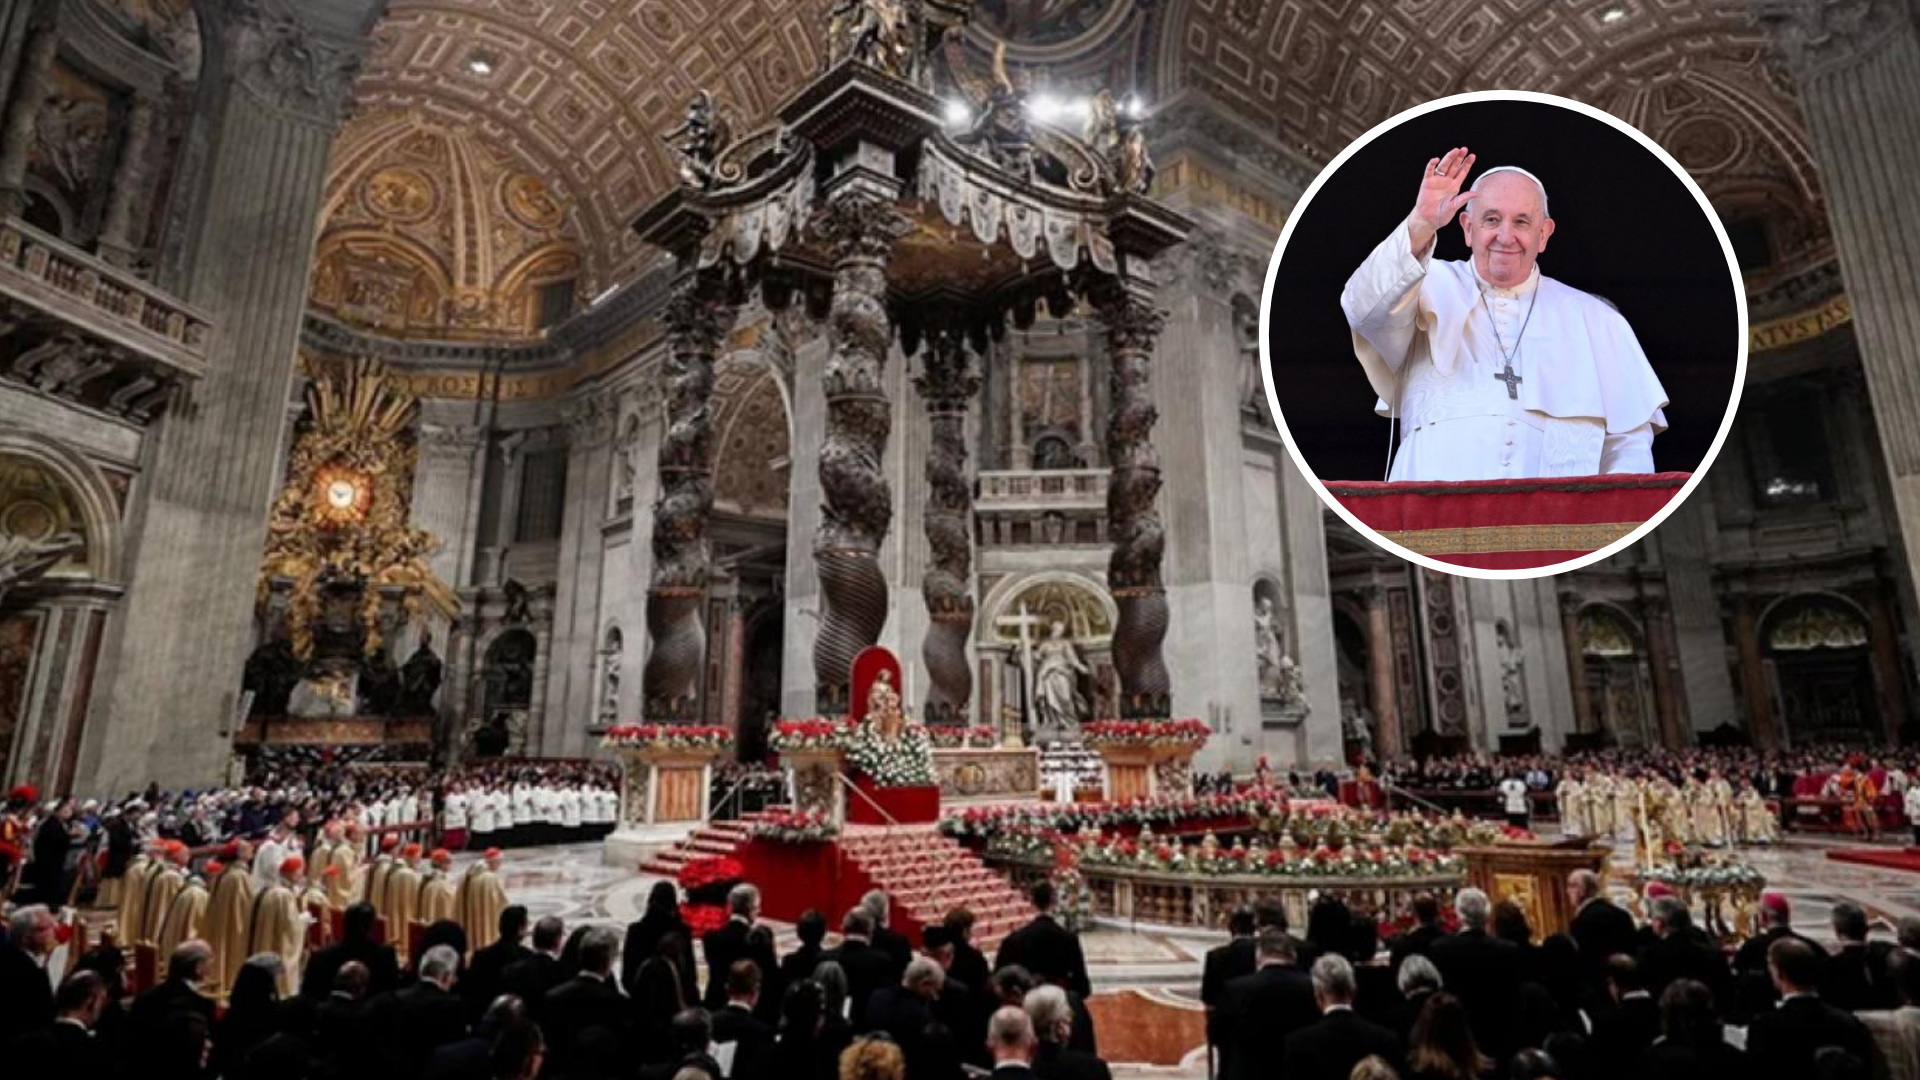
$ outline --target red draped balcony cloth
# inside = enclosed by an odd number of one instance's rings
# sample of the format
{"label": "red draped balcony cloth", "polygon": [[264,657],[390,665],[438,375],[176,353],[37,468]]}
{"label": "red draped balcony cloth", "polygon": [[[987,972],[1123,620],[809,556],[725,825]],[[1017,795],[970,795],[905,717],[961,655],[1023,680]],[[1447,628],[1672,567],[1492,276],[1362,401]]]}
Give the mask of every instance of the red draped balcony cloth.
{"label": "red draped balcony cloth", "polygon": [[1598,550],[1628,535],[1673,499],[1692,474],[1669,473],[1450,482],[1378,482],[1338,481],[1325,483],[1332,496],[1370,528],[1410,551],[1460,566],[1487,569],[1520,569],[1552,565]]}

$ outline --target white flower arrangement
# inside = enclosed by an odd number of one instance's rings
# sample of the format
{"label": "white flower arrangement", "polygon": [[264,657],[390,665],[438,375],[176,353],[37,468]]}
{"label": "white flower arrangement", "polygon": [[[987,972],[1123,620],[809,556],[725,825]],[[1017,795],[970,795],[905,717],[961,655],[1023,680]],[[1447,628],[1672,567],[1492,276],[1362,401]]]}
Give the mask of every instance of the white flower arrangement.
{"label": "white flower arrangement", "polygon": [[903,726],[893,741],[885,740],[873,724],[862,724],[846,750],[846,760],[856,771],[868,777],[879,787],[887,788],[932,786],[935,782],[931,742],[923,725],[910,723]]}

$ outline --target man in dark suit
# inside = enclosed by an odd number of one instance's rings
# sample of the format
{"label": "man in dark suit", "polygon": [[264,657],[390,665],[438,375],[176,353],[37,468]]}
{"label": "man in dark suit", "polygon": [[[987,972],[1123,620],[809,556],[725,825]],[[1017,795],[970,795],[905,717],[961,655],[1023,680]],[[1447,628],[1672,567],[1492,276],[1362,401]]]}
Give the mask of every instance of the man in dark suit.
{"label": "man in dark suit", "polygon": [[1601,880],[1595,872],[1583,869],[1572,872],[1567,879],[1567,895],[1575,913],[1569,924],[1569,934],[1578,948],[1586,970],[1587,986],[1592,987],[1605,979],[1609,958],[1617,954],[1633,955],[1638,948],[1632,915],[1605,897]]}
{"label": "man in dark suit", "polygon": [[1656,999],[1673,980],[1680,978],[1694,979],[1707,987],[1717,1003],[1732,1001],[1730,968],[1723,952],[1711,939],[1691,925],[1691,912],[1684,900],[1673,896],[1663,896],[1653,902],[1650,922],[1657,939],[1643,949],[1639,958],[1647,989]]}
{"label": "man in dark suit", "polygon": [[585,931],[579,944],[579,974],[546,992],[541,1024],[556,1073],[564,1073],[572,1064],[580,1033],[591,1028],[602,1028],[624,1038],[632,1004],[615,983],[611,972],[620,946],[620,934],[610,927],[596,926]]}
{"label": "man in dark suit", "polygon": [[748,938],[757,921],[760,904],[759,889],[749,884],[739,884],[730,891],[727,898],[729,917],[727,924],[703,936],[702,943],[708,967],[708,982],[703,995],[703,1003],[711,1012],[725,1005],[727,975],[735,960],[751,959],[761,966],[764,976],[777,972],[779,964],[770,947],[763,952],[751,948]]}
{"label": "man in dark suit", "polygon": [[1082,948],[1077,935],[1061,926],[1050,914],[1054,901],[1054,891],[1050,882],[1043,880],[1033,886],[1029,897],[1039,914],[1025,926],[1014,931],[1003,940],[995,961],[995,970],[1015,963],[1023,966],[1036,976],[1084,998],[1090,996],[1092,991]]}
{"label": "man in dark suit", "polygon": [[566,929],[561,917],[549,915],[536,921],[532,935],[533,954],[510,964],[502,971],[500,985],[502,992],[512,994],[522,999],[535,1022],[544,1020],[547,993],[566,980],[566,970],[560,959]]}
{"label": "man in dark suit", "polygon": [[670,1024],[671,1047],[667,1061],[639,1069],[640,1080],[674,1080],[683,1069],[691,1068],[704,1073],[712,1080],[726,1080],[723,1070],[708,1052],[713,1040],[713,1030],[710,1015],[704,1008],[688,1008],[675,1015]]}
{"label": "man in dark suit", "polygon": [[1830,918],[1839,947],[1823,962],[1819,984],[1819,996],[1830,1005],[1851,1012],[1891,1009],[1899,1004],[1887,971],[1886,959],[1892,948],[1889,942],[1869,942],[1869,924],[1864,910],[1857,904],[1843,901],[1833,905]]}
{"label": "man in dark suit", "polygon": [[1604,1075],[1628,1076],[1640,1060],[1642,1054],[1662,1032],[1659,1005],[1648,991],[1637,961],[1625,954],[1614,954],[1607,963],[1606,985],[1613,1007],[1593,1019],[1591,1046],[1602,1064]]}
{"label": "man in dark suit", "polygon": [[1027,995],[1025,1008],[1033,1024],[1037,1041],[1034,1063],[1035,1072],[1047,1080],[1112,1080],[1108,1064],[1095,1055],[1072,1048],[1073,1013],[1065,991],[1058,986],[1040,986]]}
{"label": "man in dark suit", "polygon": [[196,989],[206,981],[213,955],[212,948],[206,942],[195,940],[181,944],[168,959],[167,976],[163,982],[138,995],[131,1008],[128,1025],[133,1045],[158,1045],[174,1018],[182,1014],[191,1014],[200,1018],[208,1031],[213,1028],[216,1004]]}
{"label": "man in dark suit", "polygon": [[23,875],[24,892],[28,893],[34,902],[57,908],[66,904],[67,859],[73,843],[72,828],[74,805],[71,796],[59,799],[53,811],[44,818],[36,830],[32,842],[32,856]]}
{"label": "man in dark suit", "polygon": [[379,1076],[383,1069],[381,1032],[374,1026],[375,1016],[369,998],[370,975],[366,966],[357,960],[342,964],[334,977],[332,989],[326,999],[314,1007],[314,1044],[323,1076],[343,1078]]}
{"label": "man in dark suit", "polygon": [[775,1029],[754,1015],[761,985],[760,968],[749,959],[736,960],[728,972],[726,987],[727,1004],[712,1015],[712,1039],[718,1050],[717,1057],[730,1063],[727,1080],[761,1080],[772,1075],[774,1064]]}
{"label": "man in dark suit", "polygon": [[1856,1056],[1862,1063],[1871,1061],[1871,1038],[1865,1027],[1852,1015],[1821,1000],[1815,989],[1820,972],[1817,953],[1803,942],[1791,939],[1777,940],[1769,949],[1770,972],[1782,999],[1778,1005],[1755,1016],[1747,1030],[1747,1050],[1759,1080],[1800,1080],[1815,1075],[1815,1053],[1826,1047],[1838,1047]]}
{"label": "man in dark suit", "polygon": [[1021,1007],[1003,1006],[994,1012],[990,1018],[988,1028],[988,1049],[993,1062],[992,1075],[994,1080],[1033,1080],[1034,1074],[1032,1067],[1035,1055],[1036,1040],[1030,1017]]}
{"label": "man in dark suit", "polygon": [[982,1006],[983,997],[979,989],[966,984],[954,976],[955,949],[952,934],[945,925],[931,925],[923,930],[922,951],[941,968],[944,974],[932,1010],[933,1018],[951,1033],[958,1058],[982,1067],[986,1067],[985,1034],[989,1010]]}
{"label": "man in dark suit", "polygon": [[117,1073],[114,1051],[95,1029],[101,1015],[109,1006],[106,982],[96,973],[82,970],[64,981],[54,997],[52,1024],[22,1037],[4,1048],[8,1065],[24,1076],[106,1077]]}
{"label": "man in dark suit", "polygon": [[848,912],[843,921],[843,937],[840,945],[823,953],[820,962],[832,961],[839,964],[848,980],[849,1018],[856,1033],[863,1033],[872,1029],[865,1016],[868,1001],[877,990],[892,984],[897,977],[893,971],[892,960],[871,943],[872,924],[870,916],[863,908],[855,907]]}
{"label": "man in dark suit", "polygon": [[1271,1076],[1282,1076],[1289,1080],[1346,1080],[1359,1062],[1374,1055],[1396,1070],[1402,1069],[1402,1049],[1398,1038],[1392,1031],[1359,1017],[1352,1007],[1356,986],[1352,965],[1339,954],[1328,954],[1315,961],[1311,975],[1315,1000],[1322,1013],[1320,1020],[1287,1036],[1283,1067]]}
{"label": "man in dark suit", "polygon": [[899,982],[877,990],[867,1003],[867,1018],[872,1032],[885,1035],[902,1048],[908,1080],[949,1080],[960,1075],[959,1051],[951,1029],[937,1020],[935,1012],[945,974],[935,960],[918,956],[909,963]]}
{"label": "man in dark suit", "polygon": [[1760,922],[1765,928],[1742,943],[1733,958],[1733,1001],[1723,1006],[1722,1012],[1735,1019],[1744,1019],[1775,1004],[1779,998],[1769,969],[1768,950],[1775,941],[1789,939],[1802,941],[1812,949],[1819,963],[1824,966],[1826,951],[1821,945],[1791,929],[1792,908],[1787,896],[1776,891],[1768,890],[1762,894],[1759,905]]}
{"label": "man in dark suit", "polygon": [[1487,933],[1490,904],[1485,891],[1468,887],[1457,892],[1454,907],[1463,927],[1460,932],[1434,940],[1428,954],[1441,974],[1444,988],[1461,999],[1482,1050],[1501,1061],[1512,1048],[1512,1006],[1516,1000],[1523,958],[1518,946]]}
{"label": "man in dark suit", "polygon": [[863,895],[860,905],[866,909],[874,924],[873,944],[889,957],[896,967],[895,977],[902,974],[913,956],[913,947],[905,936],[891,929],[891,899],[884,890],[874,889]]}
{"label": "man in dark suit", "polygon": [[778,970],[780,986],[790,986],[802,979],[809,978],[819,962],[824,951],[823,945],[827,931],[827,920],[819,910],[809,909],[800,916],[795,925],[795,932],[800,944],[780,962]]}
{"label": "man in dark suit", "polygon": [[458,951],[444,944],[427,950],[421,957],[415,983],[384,996],[373,1005],[388,1053],[388,1069],[391,1076],[419,1076],[432,1052],[439,1047],[463,1038],[467,1033],[465,1005],[452,991],[460,963]]}
{"label": "man in dark suit", "polygon": [[[434,1050],[428,1060],[422,1080],[470,1080],[487,1077],[488,1057],[491,1048],[502,1032],[525,1024],[528,1015],[525,1005],[514,995],[502,995],[491,1003],[466,1038],[449,1043]],[[344,1077],[352,1074],[340,1073]]]}
{"label": "man in dark suit", "polygon": [[1231,980],[1222,993],[1221,1005],[1209,1015],[1209,1042],[1219,1048],[1221,1080],[1261,1080],[1276,1076],[1284,1060],[1288,1035],[1314,1022],[1317,1015],[1313,986],[1308,974],[1296,966],[1296,942],[1281,928],[1268,926],[1260,929],[1256,938],[1256,972]]}
{"label": "man in dark suit", "polygon": [[367,992],[369,999],[397,989],[399,968],[395,948],[374,940],[378,915],[370,903],[358,902],[347,907],[343,913],[341,941],[314,952],[302,974],[300,996],[316,1003],[326,1000],[332,992],[336,975],[348,963],[359,963],[366,968],[369,981]]}
{"label": "man in dark suit", "polygon": [[508,966],[534,955],[524,943],[529,921],[529,914],[525,906],[515,904],[502,909],[498,918],[498,938],[491,944],[474,951],[468,965],[459,982],[459,989],[467,1004],[469,1016],[477,1018],[486,1011],[501,990],[503,973]]}
{"label": "man in dark suit", "polygon": [[1414,897],[1410,908],[1417,923],[1412,929],[1389,940],[1388,945],[1391,967],[1396,977],[1401,963],[1406,957],[1414,955],[1430,956],[1430,949],[1433,942],[1446,935],[1447,931],[1441,921],[1441,908],[1439,900],[1432,894],[1422,892]]}
{"label": "man in dark suit", "polygon": [[54,998],[43,960],[54,949],[56,921],[47,906],[35,904],[19,908],[8,918],[8,939],[0,945],[0,1003],[0,1047],[14,1037],[41,1029],[52,1021],[54,1014]]}
{"label": "man in dark suit", "polygon": [[1230,939],[1227,943],[1208,950],[1203,961],[1201,1000],[1209,1012],[1217,1008],[1226,985],[1234,979],[1253,972],[1256,968],[1255,924],[1253,910],[1241,906],[1230,913],[1228,925]]}

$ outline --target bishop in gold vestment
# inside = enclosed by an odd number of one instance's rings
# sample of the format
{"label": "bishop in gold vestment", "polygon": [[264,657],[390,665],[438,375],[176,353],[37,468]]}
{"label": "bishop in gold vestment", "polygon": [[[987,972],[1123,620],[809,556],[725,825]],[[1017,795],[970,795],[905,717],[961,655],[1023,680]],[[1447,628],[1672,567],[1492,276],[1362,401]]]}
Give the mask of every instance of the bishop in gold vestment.
{"label": "bishop in gold vestment", "polygon": [[130,951],[139,938],[144,918],[147,882],[150,875],[159,869],[157,858],[144,851],[134,855],[123,874],[120,899],[116,917],[117,939],[121,946]]}
{"label": "bishop in gold vestment", "polygon": [[475,951],[493,944],[498,938],[498,922],[501,911],[508,905],[508,899],[498,873],[501,859],[501,849],[488,847],[481,860],[470,865],[461,881],[456,900],[457,919],[465,929],[470,947]]}
{"label": "bishop in gold vestment", "polygon": [[451,871],[451,854],[445,849],[436,848],[431,854],[431,867],[424,876],[420,887],[416,918],[423,924],[430,925],[443,920],[454,920],[456,916],[456,891]]}
{"label": "bishop in gold vestment", "polygon": [[279,991],[282,998],[291,998],[297,993],[304,959],[307,923],[311,920],[301,908],[299,897],[304,890],[304,861],[298,856],[290,856],[282,862],[277,880],[268,885],[255,899],[248,949],[249,955],[262,952],[276,953],[283,963]]}
{"label": "bishop in gold vestment", "polygon": [[217,997],[230,990],[241,967],[249,955],[248,944],[255,892],[246,859],[230,862],[215,862],[208,865],[208,875],[212,882],[207,912],[203,920],[203,934],[216,953],[210,968],[208,993]]}
{"label": "bishop in gold vestment", "polygon": [[185,883],[173,898],[159,925],[159,931],[155,939],[156,954],[163,964],[182,943],[202,937],[205,916],[209,902],[209,893],[205,883],[198,874],[187,876]]}
{"label": "bishop in gold vestment", "polygon": [[145,898],[137,941],[158,942],[161,925],[174,898],[184,885],[187,850],[179,841],[167,841],[165,858],[156,871],[151,871],[144,885]]}
{"label": "bishop in gold vestment", "polygon": [[403,964],[409,959],[410,926],[418,917],[421,876],[413,867],[410,861],[420,856],[419,844],[408,844],[386,877],[383,891],[385,898],[384,905],[376,903],[387,923],[387,943],[394,946]]}
{"label": "bishop in gold vestment", "polygon": [[[323,841],[316,847],[314,854],[314,871],[322,883],[328,899],[328,906],[334,910],[343,910],[354,901],[359,883],[359,864],[358,851],[345,837],[345,824],[337,819],[328,823]],[[329,870],[337,868],[337,874],[329,874]]]}

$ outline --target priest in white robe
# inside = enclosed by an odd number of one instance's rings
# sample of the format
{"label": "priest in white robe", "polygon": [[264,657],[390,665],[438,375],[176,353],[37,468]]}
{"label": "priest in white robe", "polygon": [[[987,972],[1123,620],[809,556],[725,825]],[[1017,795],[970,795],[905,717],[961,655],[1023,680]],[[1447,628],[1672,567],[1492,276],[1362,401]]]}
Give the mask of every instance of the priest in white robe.
{"label": "priest in white robe", "polygon": [[[1625,319],[1607,302],[1541,274],[1536,260],[1554,231],[1544,186],[1532,173],[1510,166],[1487,170],[1466,193],[1461,190],[1475,157],[1461,147],[1428,162],[1414,211],[1379,244],[1349,280],[1341,298],[1357,355],[1377,396],[1376,413],[1398,420],[1402,437],[1387,478],[1392,481],[1453,481],[1653,472],[1652,439],[1666,428],[1666,394]],[[1434,237],[1456,214],[1473,257],[1464,263],[1432,259]]]}

